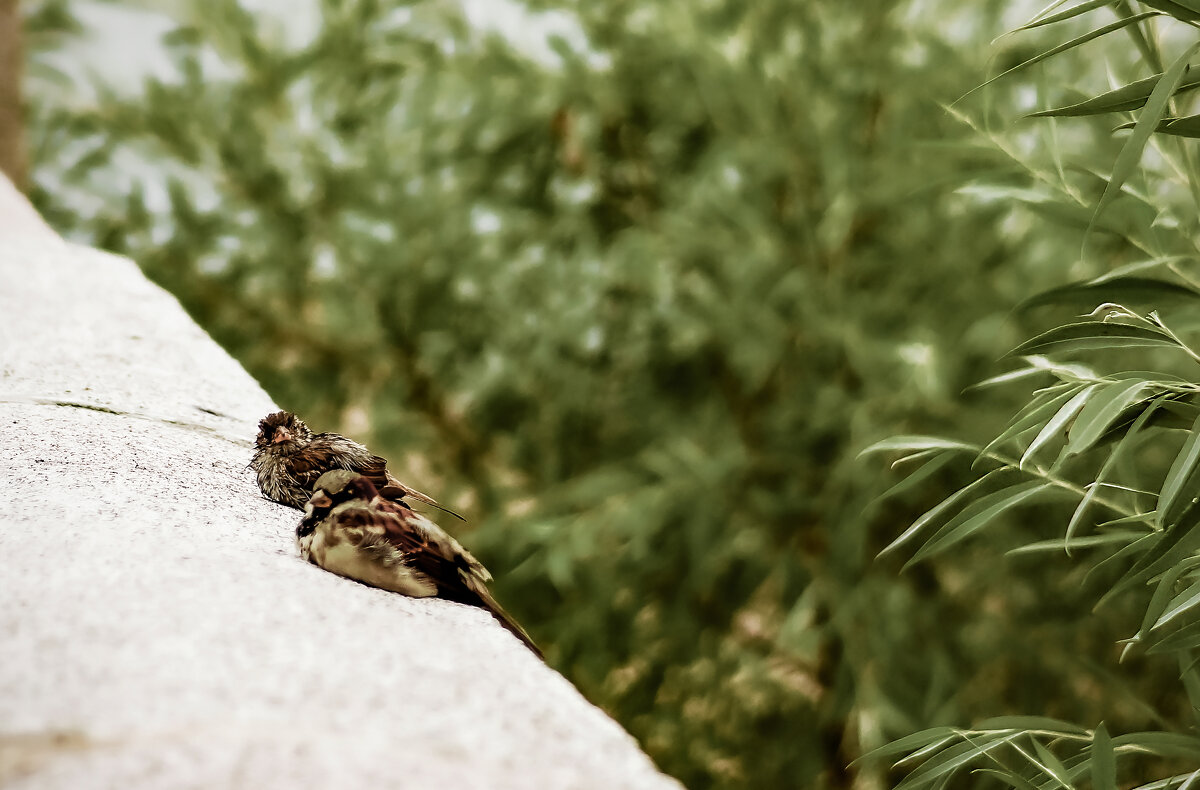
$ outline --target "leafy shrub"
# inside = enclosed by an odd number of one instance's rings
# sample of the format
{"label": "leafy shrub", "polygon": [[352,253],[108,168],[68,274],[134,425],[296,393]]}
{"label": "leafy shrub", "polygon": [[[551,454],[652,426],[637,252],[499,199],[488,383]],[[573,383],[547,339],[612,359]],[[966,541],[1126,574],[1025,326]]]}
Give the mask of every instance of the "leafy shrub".
{"label": "leafy shrub", "polygon": [[[887,549],[915,546],[909,565],[937,556],[1002,523],[1024,523],[1016,556],[1056,552],[1067,555],[1087,597],[1095,601],[1093,620],[1125,629],[1118,658],[1150,681],[1135,696],[1153,727],[1113,736],[1105,723],[1075,723],[1039,716],[1008,716],[983,721],[969,730],[940,725],[906,737],[876,752],[876,757],[905,755],[897,765],[911,769],[900,787],[944,786],[970,767],[979,782],[1019,787],[1117,787],[1119,782],[1158,788],[1193,786],[1200,778],[1200,740],[1195,730],[1200,709],[1200,617],[1200,413],[1196,372],[1200,298],[1196,277],[1199,181],[1190,137],[1200,136],[1200,116],[1186,114],[1191,93],[1199,84],[1188,67],[1200,46],[1192,26],[1200,17],[1190,3],[1145,2],[1139,14],[1123,3],[1090,3],[1043,14],[1020,30],[1086,24],[1087,28],[1018,64],[1001,77],[1048,59],[1067,59],[1098,36],[1125,30],[1131,53],[1113,53],[1108,66],[1121,74],[1151,73],[1094,95],[1058,102],[1053,77],[1045,81],[1039,99],[1053,106],[1033,114],[1049,123],[1046,148],[1019,145],[1016,134],[993,140],[1027,170],[1032,187],[1000,187],[996,194],[1028,203],[1044,214],[1069,219],[1083,230],[1080,268],[1097,276],[1041,293],[1023,304],[1027,312],[1053,310],[1049,328],[1012,350],[1017,366],[986,384],[1035,383],[1038,387],[1001,432],[984,445],[927,437],[898,437],[875,445],[874,450],[907,452],[909,460],[924,462],[907,485],[960,458],[972,461],[973,479],[914,521]],[[1114,125],[1123,133],[1109,172],[1097,167],[1106,146],[1102,134]],[[1104,24],[1089,12],[1112,5],[1117,20]],[[1063,144],[1066,136],[1085,143],[1076,149]],[[1112,693],[1112,684],[1090,693]]]}

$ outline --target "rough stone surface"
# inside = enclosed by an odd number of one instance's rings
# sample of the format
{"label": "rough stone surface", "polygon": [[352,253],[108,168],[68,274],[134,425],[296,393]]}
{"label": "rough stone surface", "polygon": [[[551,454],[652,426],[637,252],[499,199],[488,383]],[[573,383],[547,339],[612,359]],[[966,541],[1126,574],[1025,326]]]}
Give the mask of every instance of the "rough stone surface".
{"label": "rough stone surface", "polygon": [[5,495],[0,501],[0,782],[5,788],[394,788],[678,788],[677,783],[659,773],[629,735],[481,611],[441,601],[407,599],[341,579],[298,560],[292,538],[297,513],[260,499],[246,466],[256,419],[276,407],[262,389],[186,315],[173,298],[147,281],[131,261],[63,242],[51,232],[6,181],[0,180],[0,463]]}

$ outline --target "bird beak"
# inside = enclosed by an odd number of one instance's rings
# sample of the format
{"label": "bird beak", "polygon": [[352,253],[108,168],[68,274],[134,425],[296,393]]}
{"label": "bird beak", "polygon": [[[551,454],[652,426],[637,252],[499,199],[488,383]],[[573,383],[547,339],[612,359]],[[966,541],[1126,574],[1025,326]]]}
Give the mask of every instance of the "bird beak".
{"label": "bird beak", "polygon": [[326,508],[332,505],[332,501],[325,492],[318,490],[311,496],[308,504],[312,509],[321,508]]}
{"label": "bird beak", "polygon": [[278,444],[287,441],[289,441],[293,438],[290,432],[284,427],[278,427],[275,432],[272,439],[272,444]]}

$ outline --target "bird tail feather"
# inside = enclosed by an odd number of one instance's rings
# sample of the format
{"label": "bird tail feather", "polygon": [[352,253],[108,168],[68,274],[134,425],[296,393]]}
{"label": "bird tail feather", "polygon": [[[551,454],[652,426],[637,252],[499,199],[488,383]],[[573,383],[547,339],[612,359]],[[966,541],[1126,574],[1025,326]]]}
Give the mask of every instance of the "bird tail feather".
{"label": "bird tail feather", "polygon": [[486,590],[481,591],[476,590],[484,606],[493,616],[496,620],[516,637],[540,659],[544,660],[544,655],[540,649],[525,630],[512,618]]}

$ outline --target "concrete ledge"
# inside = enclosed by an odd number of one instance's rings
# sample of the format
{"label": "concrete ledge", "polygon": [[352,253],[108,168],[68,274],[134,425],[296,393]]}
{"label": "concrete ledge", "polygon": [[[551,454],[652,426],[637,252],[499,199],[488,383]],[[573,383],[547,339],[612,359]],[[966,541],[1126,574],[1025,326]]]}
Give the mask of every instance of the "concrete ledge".
{"label": "concrete ledge", "polygon": [[245,371],[190,320],[172,297],[147,281],[131,261],[62,242],[7,183],[0,179],[0,438],[5,495],[0,504],[0,785],[13,788],[326,788],[339,787],[576,788],[678,788],[678,783],[658,772],[629,735],[481,611],[443,601],[413,600],[352,583],[299,561],[291,541],[297,514],[260,498],[246,466],[256,419],[277,407]]}

